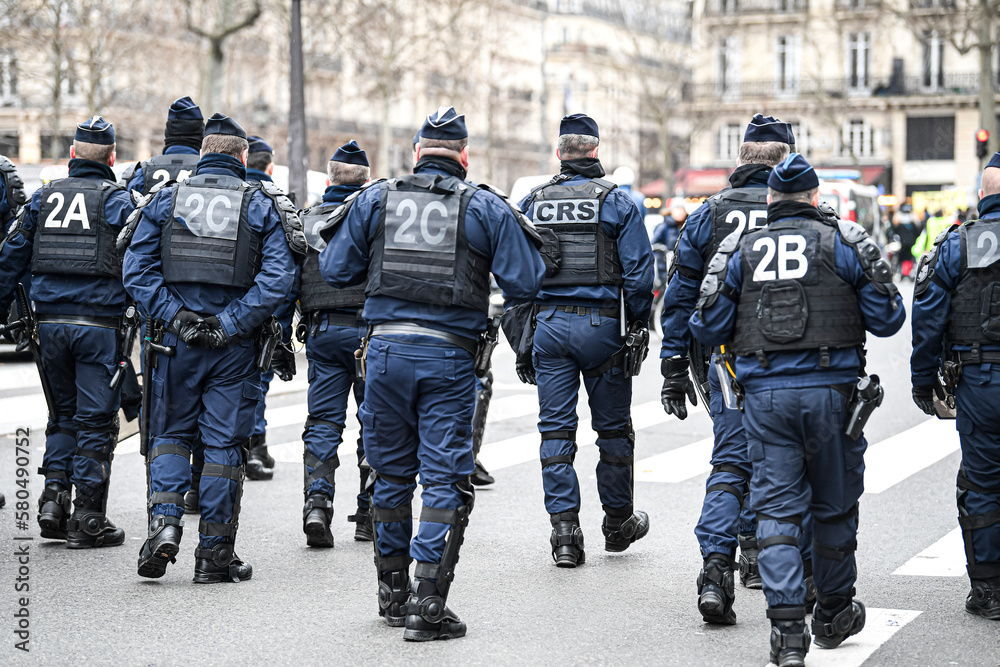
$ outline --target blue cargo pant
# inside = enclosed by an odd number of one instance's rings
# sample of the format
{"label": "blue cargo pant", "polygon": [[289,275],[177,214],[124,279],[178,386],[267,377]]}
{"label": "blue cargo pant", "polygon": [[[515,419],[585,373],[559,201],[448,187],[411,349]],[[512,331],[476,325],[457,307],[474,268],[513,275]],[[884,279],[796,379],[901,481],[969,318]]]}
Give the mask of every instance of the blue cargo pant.
{"label": "blue cargo pant", "polygon": [[746,393],[744,421],[753,471],[750,502],[758,521],[759,567],[768,606],[803,606],[805,593],[800,542],[804,540],[803,521],[810,514],[813,521],[813,574],[821,605],[824,597],[848,594],[856,581],[857,505],[863,490],[865,439],[851,440],[842,431],[847,398],[831,386],[804,388],[763,390]]}

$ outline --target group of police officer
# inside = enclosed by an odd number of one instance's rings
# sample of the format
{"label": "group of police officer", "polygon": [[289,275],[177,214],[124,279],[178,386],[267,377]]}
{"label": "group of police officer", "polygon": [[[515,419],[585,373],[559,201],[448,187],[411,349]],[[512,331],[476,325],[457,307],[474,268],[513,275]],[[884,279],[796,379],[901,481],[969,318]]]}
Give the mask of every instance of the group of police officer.
{"label": "group of police officer", "polygon": [[[542,478],[554,563],[572,569],[585,562],[579,481],[574,467],[580,376],[587,390],[600,456],[597,473],[606,551],[621,552],[649,532],[649,516],[634,507],[634,432],[630,418],[631,382],[647,352],[654,260],[642,216],[628,194],[603,177],[597,122],[582,113],[562,119],[557,151],[561,172],[515,205],[493,187],[468,181],[468,133],[464,116],[445,106],[428,116],[416,138],[413,174],[372,182],[366,154],[353,140],[333,153],[322,202],[300,211],[271,180],[273,150],[222,113],[205,120],[196,103],[184,96],[169,107],[164,153],[136,165],[116,183],[114,127],[98,115],[78,125],[67,177],[42,185],[27,205],[12,163],[4,160],[1,210],[12,223],[0,249],[0,313],[28,290],[3,334],[19,333],[35,349],[49,414],[38,520],[43,536],[79,549],[121,545],[125,534],[105,515],[119,407],[133,406],[128,356],[138,326],[143,340],[140,435],[147,468],[149,529],[136,566],[141,577],[161,578],[179,551],[185,514],[200,514],[195,583],[237,582],[252,577],[252,567],[235,553],[244,478],[271,479],[274,465],[265,443],[264,396],[274,374],[287,381],[295,372],[291,322],[297,307],[309,365],[308,416],[305,424],[303,529],[310,547],[332,547],[333,498],[349,395],[355,395],[361,429],[357,450],[360,482],[355,538],[374,543],[379,616],[415,641],[463,637],[467,627],[446,604],[474,501],[474,484],[494,481],[476,459],[488,402],[490,356],[501,323],[522,381],[537,385]],[[818,201],[818,175],[795,149],[790,125],[758,114],[749,124],[730,186],[692,213],[677,241],[664,304],[661,358],[663,408],[683,420],[699,394],[711,404],[715,444],[702,514],[695,531],[705,563],[698,578],[698,611],[708,623],[734,624],[736,549],[743,586],[764,589],[771,621],[771,660],[784,667],[802,665],[810,643],[833,648],[864,627],[865,606],[855,598],[858,504],[863,488],[864,423],[882,397],[877,376],[865,373],[865,332],[889,337],[905,322],[904,307],[879,249],[859,225],[841,221]],[[962,437],[959,505],[972,582],[967,611],[1000,620],[1000,424],[988,415],[1000,356],[999,282],[1000,153],[983,174],[982,220],[943,233],[921,265],[914,305],[913,400],[931,414],[957,384],[957,424]],[[503,317],[490,317],[491,276],[505,298]],[[420,523],[413,537],[411,503],[419,479],[423,491]]]}

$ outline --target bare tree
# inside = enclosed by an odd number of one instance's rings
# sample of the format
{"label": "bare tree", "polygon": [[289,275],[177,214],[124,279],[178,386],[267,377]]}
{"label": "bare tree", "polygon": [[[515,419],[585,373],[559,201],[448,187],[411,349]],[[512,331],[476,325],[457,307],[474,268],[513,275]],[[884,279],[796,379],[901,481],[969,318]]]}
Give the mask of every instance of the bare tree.
{"label": "bare tree", "polygon": [[[185,28],[194,34],[207,40],[209,44],[209,56],[202,74],[201,105],[209,111],[215,110],[225,97],[225,50],[227,39],[238,32],[254,25],[262,14],[261,0],[255,0],[249,10],[241,16],[237,15],[238,3],[234,0],[218,0],[212,4],[204,0],[199,1],[201,11],[196,13],[194,8],[195,0],[185,0]],[[208,13],[209,5],[214,5],[215,9],[213,27],[209,29],[203,25]]]}
{"label": "bare tree", "polygon": [[81,77],[88,114],[100,113],[113,102],[118,91],[113,78],[114,72],[143,42],[123,32],[136,19],[141,0],[129,0],[122,2],[111,0],[76,0],[69,8],[71,22],[75,27],[74,41],[77,45],[74,70],[86,73]]}

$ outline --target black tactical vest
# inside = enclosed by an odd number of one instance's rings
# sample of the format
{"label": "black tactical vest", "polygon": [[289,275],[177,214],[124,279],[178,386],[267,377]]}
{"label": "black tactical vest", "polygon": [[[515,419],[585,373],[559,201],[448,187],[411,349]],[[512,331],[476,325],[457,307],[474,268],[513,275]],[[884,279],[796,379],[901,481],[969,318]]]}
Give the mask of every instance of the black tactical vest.
{"label": "black tactical vest", "polygon": [[838,229],[836,222],[804,219],[789,219],[772,223],[764,229],[744,236],[740,244],[743,279],[732,346],[734,353],[741,356],[761,353],[813,349],[832,349],[862,346],[867,338],[855,288],[843,280],[836,271],[835,243]]}
{"label": "black tactical vest", "polygon": [[607,196],[617,185],[602,179],[593,179],[585,183],[569,185],[558,182],[538,188],[532,192],[533,219],[536,227],[550,229],[557,235],[562,259],[559,270],[556,274],[543,280],[542,286],[624,285],[622,268],[617,248],[617,241],[607,235],[600,221],[600,211]]}
{"label": "black tactical vest", "polygon": [[432,176],[425,174],[413,174],[379,184],[381,213],[375,236],[371,241],[372,250],[369,263],[367,296],[387,296],[429,304],[464,307],[488,313],[490,260],[469,245],[465,227],[466,208],[477,190],[476,186],[451,176]]}
{"label": "black tactical vest", "polygon": [[961,270],[959,281],[951,295],[951,305],[947,333],[949,344],[956,345],[989,344],[994,345],[1000,341],[1000,260],[1000,218],[965,223],[959,229],[961,253]]}
{"label": "black tactical vest", "polygon": [[144,183],[141,195],[147,195],[154,186],[160,183],[172,180],[180,182],[188,179],[194,174],[200,158],[199,154],[173,154],[169,155],[157,155],[141,163]]}
{"label": "black tactical vest", "polygon": [[261,268],[263,238],[261,234],[253,230],[248,224],[248,209],[252,194],[258,188],[232,176],[202,174],[191,177],[187,182],[173,186],[170,219],[163,224],[161,232],[161,258],[163,275],[166,283],[204,283],[250,289]]}
{"label": "black tactical vest", "polygon": [[712,224],[710,242],[703,259],[706,265],[716,253],[723,239],[738,230],[741,235],[766,227],[768,189],[764,187],[742,187],[726,189],[708,199]]}
{"label": "black tactical vest", "polygon": [[108,196],[124,188],[112,181],[100,179],[64,178],[42,185],[41,199],[33,244],[32,273],[114,277],[121,278],[121,263],[115,248],[117,231],[108,224],[105,214],[105,204]]}
{"label": "black tactical vest", "polygon": [[333,309],[359,309],[363,307],[365,299],[365,283],[343,289],[334,288],[323,279],[319,266],[319,255],[327,244],[320,236],[320,232],[326,225],[330,212],[340,205],[327,203],[301,211],[300,216],[308,246],[308,250],[302,265],[299,298],[303,313]]}

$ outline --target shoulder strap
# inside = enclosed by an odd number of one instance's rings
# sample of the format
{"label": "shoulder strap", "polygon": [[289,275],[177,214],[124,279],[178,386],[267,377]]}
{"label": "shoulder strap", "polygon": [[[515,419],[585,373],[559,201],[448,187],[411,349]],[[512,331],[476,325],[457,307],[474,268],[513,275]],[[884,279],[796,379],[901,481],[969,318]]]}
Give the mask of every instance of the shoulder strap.
{"label": "shoulder strap", "polygon": [[879,293],[888,296],[892,302],[893,308],[897,307],[895,298],[898,294],[898,289],[892,281],[892,272],[888,262],[884,259],[878,246],[861,225],[853,222],[834,219],[824,218],[822,223],[836,226],[842,240],[854,250],[866,277]]}
{"label": "shoulder strap", "polygon": [[126,222],[118,236],[116,242],[116,249],[120,256],[124,254],[125,251],[129,246],[140,221],[142,213],[146,206],[152,201],[156,194],[165,188],[177,183],[173,180],[167,180],[156,184],[147,195],[139,195],[137,191],[132,191],[131,195],[135,208],[126,220]]}
{"label": "shoulder strap", "polygon": [[259,187],[260,191],[273,202],[278,213],[285,237],[287,243],[292,252],[300,257],[304,257],[308,249],[301,221],[297,213],[297,209],[285,192],[272,181],[261,181]]}
{"label": "shoulder strap", "polygon": [[329,243],[339,227],[359,196],[368,189],[372,187],[379,186],[384,183],[391,183],[386,179],[379,179],[365,184],[358,190],[352,193],[346,197],[343,203],[332,210],[329,215],[327,223],[320,232],[320,236],[325,243]]}

